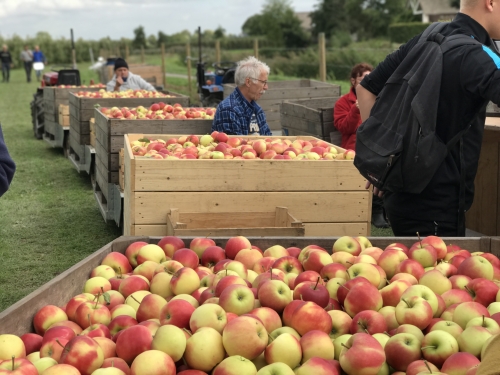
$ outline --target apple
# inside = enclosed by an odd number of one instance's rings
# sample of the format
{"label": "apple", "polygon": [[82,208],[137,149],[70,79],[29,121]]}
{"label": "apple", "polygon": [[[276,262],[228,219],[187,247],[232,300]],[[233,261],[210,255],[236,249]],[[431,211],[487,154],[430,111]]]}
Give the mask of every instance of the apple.
{"label": "apple", "polygon": [[69,341],[68,339],[64,338],[53,338],[48,340],[43,343],[40,349],[39,356],[41,358],[49,357],[59,362],[65,346]]}
{"label": "apple", "polygon": [[475,356],[469,353],[465,352],[459,352],[449,357],[443,364],[441,371],[446,373],[450,375],[465,375],[470,368],[476,366],[481,362]]}
{"label": "apple", "polygon": [[452,289],[442,294],[442,297],[445,303],[445,306],[448,307],[452,305],[457,303],[468,302],[472,302],[472,297],[469,292],[459,289]]}
{"label": "apple", "polygon": [[443,261],[439,263],[438,263],[435,269],[440,271],[444,275],[449,278],[452,276],[456,275],[458,271],[457,267],[456,267],[450,263]]}
{"label": "apple", "polygon": [[262,257],[264,258],[258,260],[254,265],[253,270],[258,274],[260,274],[269,271],[272,267],[276,259],[277,258],[271,257]]}
{"label": "apple", "polygon": [[[74,331],[70,328],[65,326],[56,326],[48,329],[44,335],[41,343],[42,345],[46,342],[53,339],[58,339],[60,338],[65,339],[68,341],[75,337],[76,335]],[[82,331],[82,335],[84,331]],[[17,356],[15,357],[19,357],[21,356]]]}
{"label": "apple", "polygon": [[387,331],[387,324],[383,315],[375,311],[371,310],[366,310],[358,313],[352,318],[350,329],[350,333],[353,334],[360,332],[364,332],[373,335],[377,333],[382,333]]}
{"label": "apple", "polygon": [[153,338],[151,332],[147,327],[140,325],[135,325],[121,331],[116,341],[116,355],[121,358],[130,365],[139,354],[150,349]]}
{"label": "apple", "polygon": [[104,360],[103,350],[96,341],[89,337],[85,336],[77,336],[69,341],[64,348],[59,361],[60,364],[65,364],[73,366],[83,375],[90,375],[92,372],[101,367]]}
{"label": "apple", "polygon": [[229,356],[240,355],[250,360],[257,358],[262,353],[266,347],[268,342],[268,334],[263,324],[257,318],[249,316],[240,316],[228,322],[226,326],[224,327],[222,335],[222,341],[226,351]]}
{"label": "apple", "polygon": [[316,330],[312,330],[303,335],[300,339],[300,345],[302,349],[302,363],[314,357],[319,357],[325,359],[334,359],[334,347],[333,342],[329,335],[322,331]]}
{"label": "apple", "polygon": [[383,306],[383,302],[382,297],[376,287],[370,284],[360,284],[352,287],[348,292],[345,298],[344,303],[344,308],[347,313],[352,317],[353,317],[358,313],[365,310],[371,310],[378,311]]}
{"label": "apple", "polygon": [[111,252],[101,261],[101,265],[106,265],[112,268],[115,272],[115,273],[119,275],[128,273],[132,271],[132,266],[129,261],[127,257],[123,254],[119,252]]}
{"label": "apple", "polygon": [[383,306],[397,306],[403,293],[412,285],[408,281],[404,280],[395,280],[395,281],[386,286],[380,290],[380,294],[383,300]]}
{"label": "apple", "polygon": [[280,280],[268,280],[263,283],[258,290],[258,299],[263,307],[268,307],[274,310],[279,313],[281,313],[287,305],[291,302],[292,298],[292,294],[290,289],[286,283]]}
{"label": "apple", "polygon": [[437,252],[434,247],[426,243],[419,241],[411,246],[408,252],[408,258],[415,260],[419,263],[425,268],[434,266],[437,260]]}
{"label": "apple", "polygon": [[289,366],[284,363],[278,362],[262,367],[257,373],[257,375],[295,375],[294,370],[292,370]]}
{"label": "apple", "polygon": [[444,293],[452,289],[452,285],[451,282],[443,273],[436,269],[434,269],[424,273],[419,280],[419,284],[424,285],[428,287],[436,294],[442,295]]}
{"label": "apple", "polygon": [[37,370],[39,374],[43,373],[42,372],[50,367],[57,365],[58,363],[56,360],[50,357],[44,357],[46,358],[41,358],[33,362],[33,364]]}
{"label": "apple", "polygon": [[35,314],[33,320],[33,324],[36,334],[43,335],[48,328],[53,324],[62,321],[68,320],[68,317],[64,310],[56,306],[52,305],[46,305],[39,309]]}
{"label": "apple", "polygon": [[347,271],[349,278],[353,279],[360,276],[366,278],[373,286],[378,287],[381,283],[381,275],[376,266],[372,264],[366,263],[358,263],[352,265]]}
{"label": "apple", "polygon": [[15,358],[13,355],[9,360],[5,360],[0,362],[0,374],[25,375],[38,375],[38,371],[36,367],[28,360],[23,358]]}
{"label": "apple", "polygon": [[331,317],[326,311],[314,302],[308,302],[300,301],[304,304],[299,304],[296,309],[292,313],[291,320],[289,325],[297,331],[302,336],[308,332],[314,330],[319,330],[328,334],[330,334],[333,326]]}
{"label": "apple", "polygon": [[393,306],[386,306],[381,308],[378,312],[383,316],[385,321],[386,321],[388,332],[397,329],[400,325],[397,320],[395,313],[395,307]]}
{"label": "apple", "polygon": [[439,368],[441,367],[447,358],[459,351],[459,346],[457,340],[450,334],[448,332],[436,330],[437,331],[432,331],[425,335],[421,343],[421,348],[424,359],[431,362]]}
{"label": "apple", "polygon": [[[216,242],[211,239],[204,237],[195,237],[190,243],[189,248],[194,251],[195,251],[199,258],[201,258],[204,252],[208,247],[212,246],[216,246]],[[223,158],[223,153],[222,156]]]}
{"label": "apple", "polygon": [[257,368],[253,362],[241,356],[231,356],[226,358],[215,367],[211,375],[230,375],[234,374],[243,375],[257,375]]}
{"label": "apple", "polygon": [[96,341],[103,351],[104,359],[114,357],[116,356],[116,344],[112,339],[105,337],[93,337],[94,341]]}
{"label": "apple", "polygon": [[[249,270],[253,270],[255,263],[259,260],[263,258],[262,253],[255,249],[242,249],[237,253],[235,257],[235,261],[237,261],[241,263]],[[300,266],[301,268],[302,270],[302,266]]]}
{"label": "apple", "polygon": [[443,320],[434,324],[430,329],[430,331],[440,330],[443,331],[450,333],[456,340],[463,331],[463,328],[461,327],[456,323],[452,321],[449,321]]}
{"label": "apple", "polygon": [[386,356],[380,343],[370,335],[365,333],[356,333],[345,343],[339,357],[340,365],[345,372],[349,374],[376,374],[382,367],[386,359]]}
{"label": "apple", "polygon": [[390,282],[393,282],[397,280],[403,280],[407,281],[412,285],[416,285],[418,284],[418,280],[412,275],[407,273],[396,273],[390,280]]}
{"label": "apple", "polygon": [[481,350],[486,341],[492,336],[492,333],[486,328],[482,326],[469,326],[461,333],[457,339],[458,345],[461,352],[467,352],[479,358],[481,353]]}
{"label": "apple", "polygon": [[226,258],[225,251],[221,247],[217,246],[208,246],[203,252],[202,256],[201,257],[201,264],[206,267],[212,267],[220,261]]}
{"label": "apple", "polygon": [[471,279],[482,278],[489,280],[493,280],[494,271],[493,266],[488,260],[480,256],[473,256],[465,259],[458,267],[458,274],[464,275],[470,277]]}
{"label": "apple", "polygon": [[417,327],[413,325],[409,324],[403,324],[396,328],[394,334],[403,333],[411,333],[421,341],[424,339],[424,333]]}
{"label": "apple", "polygon": [[395,274],[398,266],[403,260],[408,259],[407,255],[403,251],[393,249],[389,249],[384,251],[380,256],[377,263],[386,273],[388,278],[392,278]]}
{"label": "apple", "polygon": [[438,307],[439,303],[435,293],[431,289],[424,285],[412,285],[403,293],[402,298],[406,298],[414,296],[417,296],[422,298],[428,302],[432,309],[433,315],[438,311]]}
{"label": "apple", "polygon": [[413,259],[406,259],[399,263],[399,264],[396,269],[396,274],[399,273],[408,273],[415,277],[418,281],[420,279],[425,272],[424,267],[417,261]]}
{"label": "apple", "polygon": [[453,313],[453,318],[452,320],[458,324],[464,329],[470,320],[476,317],[483,317],[481,316],[489,317],[489,313],[486,307],[485,307],[479,303],[475,302],[464,302],[457,305]]}
{"label": "apple", "polygon": [[171,324],[183,329],[189,328],[189,323],[192,315],[195,309],[190,303],[186,301],[181,299],[171,300],[165,305],[161,309],[159,314],[160,324],[162,325]]}
{"label": "apple", "polygon": [[255,299],[253,292],[247,286],[235,284],[229,286],[223,290],[219,297],[219,305],[227,312],[235,313],[236,315],[240,315],[248,313],[253,310]]}
{"label": "apple", "polygon": [[136,357],[130,367],[131,374],[136,375],[176,375],[176,367],[174,362],[171,357],[167,354],[161,351],[157,350],[147,350]]}
{"label": "apple", "polygon": [[134,268],[138,265],[137,260],[137,256],[140,249],[144,246],[148,245],[148,242],[138,241],[129,245],[125,251],[125,255],[127,258],[132,267]]}
{"label": "apple", "polygon": [[166,258],[164,250],[160,246],[153,244],[149,244],[140,248],[136,258],[138,266],[146,261],[152,261],[156,263],[160,263],[165,262]]}
{"label": "apple", "polygon": [[387,363],[396,370],[401,371],[406,371],[409,365],[413,362],[421,358],[421,350],[420,339],[409,333],[399,333],[389,338],[384,348]]}
{"label": "apple", "polygon": [[467,323],[466,328],[473,326],[480,326],[486,328],[493,335],[500,333],[500,326],[494,319],[483,316],[484,317],[477,317],[472,319]]}
{"label": "apple", "polygon": [[106,325],[110,324],[111,318],[111,313],[109,309],[104,305],[97,302],[87,302],[83,303],[77,308],[76,313],[76,323],[83,329],[87,329],[90,325],[100,323]]}
{"label": "apple", "polygon": [[346,252],[352,255],[356,256],[361,253],[362,247],[358,241],[354,238],[350,236],[342,236],[337,239],[333,245],[332,249],[332,253],[342,252]]}
{"label": "apple", "polygon": [[278,258],[274,261],[272,268],[276,268],[284,272],[285,274],[292,273],[299,275],[304,271],[304,270],[301,263],[299,262],[297,258],[289,255]]}
{"label": "apple", "polygon": [[406,374],[407,375],[416,375],[425,371],[429,372],[429,370],[433,372],[430,373],[439,373],[439,369],[433,364],[424,360],[417,360],[413,362],[407,367]]}
{"label": "apple", "polygon": [[412,296],[406,298],[402,297],[395,310],[396,318],[399,324],[410,324],[422,329],[426,328],[429,324],[433,318],[433,314],[432,309],[429,303],[424,299],[418,296]]}
{"label": "apple", "polygon": [[266,362],[270,364],[279,362],[284,363],[291,368],[295,368],[300,364],[303,353],[301,345],[298,339],[289,333],[283,333],[271,341],[265,349],[264,354]]}
{"label": "apple", "polygon": [[185,267],[188,267],[194,269],[199,265],[199,258],[197,254],[197,253],[190,249],[178,249],[173,255],[172,260],[178,261],[180,263]]}
{"label": "apple", "polygon": [[168,303],[162,296],[154,294],[150,294],[145,296],[142,300],[136,313],[136,318],[138,322],[145,321],[151,319],[160,319],[160,315],[163,307]]}
{"label": "apple", "polygon": [[170,287],[172,291],[175,295],[184,294],[190,294],[200,287],[200,280],[198,276],[195,271],[191,268],[183,267],[176,272],[173,276],[170,282]]}
{"label": "apple", "polygon": [[146,277],[138,275],[132,275],[122,281],[119,287],[119,292],[125,297],[123,298],[128,298],[132,294],[138,291],[149,291],[150,287],[150,283]]}
{"label": "apple", "polygon": [[260,307],[252,310],[249,314],[255,316],[260,319],[266,330],[266,331],[270,333],[282,327],[282,323],[281,318],[278,313],[274,310],[270,308],[266,307]]}
{"label": "apple", "polygon": [[91,374],[93,375],[125,375],[127,374],[120,369],[111,367],[112,368],[102,368],[98,369]]}
{"label": "apple", "polygon": [[[43,338],[42,336],[34,333],[26,333],[19,337],[23,341],[25,349],[25,354],[28,355],[39,350],[42,344]],[[0,349],[0,350],[0,358],[6,354]],[[13,354],[18,358],[22,357],[21,355],[17,355]],[[13,339],[14,342],[18,340],[14,339]],[[3,336],[0,336],[0,340],[1,338]],[[9,358],[4,358],[7,359]]]}
{"label": "apple", "polygon": [[319,276],[316,282],[306,281],[296,285],[293,294],[293,299],[300,299],[304,301],[310,301],[314,302],[323,308],[327,306],[329,302],[330,296],[329,292],[325,286],[319,284],[320,279]]}
{"label": "apple", "polygon": [[162,248],[164,252],[166,257],[171,258],[172,258],[174,253],[178,250],[186,247],[184,241],[180,238],[176,236],[165,236],[160,239],[160,240],[157,245],[161,248]]}
{"label": "apple", "polygon": [[421,245],[424,246],[430,245],[431,246],[435,249],[437,257],[437,260],[444,259],[447,253],[447,247],[444,241],[440,238],[440,237],[431,235],[424,238],[420,241]]}
{"label": "apple", "polygon": [[465,289],[471,296],[473,301],[480,303],[484,306],[487,307],[492,303],[496,301],[496,297],[499,290],[499,286],[492,281],[482,278],[475,278],[468,283],[465,287]]}
{"label": "apple", "polygon": [[209,371],[224,359],[224,349],[221,336],[215,329],[208,327],[203,327],[186,340],[186,350],[184,356],[185,361],[190,368],[205,371]]}

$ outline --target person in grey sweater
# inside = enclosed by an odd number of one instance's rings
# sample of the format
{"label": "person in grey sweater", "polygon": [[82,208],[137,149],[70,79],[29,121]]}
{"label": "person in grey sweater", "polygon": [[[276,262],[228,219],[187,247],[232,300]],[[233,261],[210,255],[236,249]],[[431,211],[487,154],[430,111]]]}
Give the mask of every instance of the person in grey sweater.
{"label": "person in grey sweater", "polygon": [[128,65],[124,59],[118,58],[115,62],[114,71],[115,73],[112,79],[107,84],[107,91],[125,91],[131,89],[135,90],[139,89],[151,91],[156,91],[153,85],[152,85],[139,76],[132,73],[128,70]]}
{"label": "person in grey sweater", "polygon": [[31,50],[29,49],[28,45],[25,45],[23,51],[21,51],[20,56],[20,60],[23,61],[25,72],[26,70],[27,82],[31,82],[31,74],[33,63],[33,54]]}

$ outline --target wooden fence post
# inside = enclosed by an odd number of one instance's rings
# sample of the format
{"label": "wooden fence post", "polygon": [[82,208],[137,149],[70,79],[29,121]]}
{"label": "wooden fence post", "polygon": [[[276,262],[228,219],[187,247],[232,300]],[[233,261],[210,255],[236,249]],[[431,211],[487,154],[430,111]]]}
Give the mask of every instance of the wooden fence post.
{"label": "wooden fence post", "polygon": [[326,80],[326,59],[325,38],[325,32],[324,34],[323,32],[318,34],[319,54],[318,52],[319,58],[319,71],[320,81],[325,82]]}
{"label": "wooden fence post", "polygon": [[162,83],[165,90],[166,88],[166,75],[165,56],[165,47],[164,43],[161,43],[161,52],[162,70]]}
{"label": "wooden fence post", "polygon": [[190,43],[187,43],[186,46],[186,51],[187,67],[188,87],[189,92],[189,96],[190,98],[192,93],[191,82],[191,58]]}
{"label": "wooden fence post", "polygon": [[254,39],[253,44],[254,53],[254,57],[258,59],[259,57],[259,46],[258,39]]}
{"label": "wooden fence post", "polygon": [[220,41],[218,38],[215,43],[215,60],[216,62],[220,62],[221,61],[220,48]]}
{"label": "wooden fence post", "polygon": [[145,63],[144,48],[145,47],[141,46],[141,63],[143,64]]}

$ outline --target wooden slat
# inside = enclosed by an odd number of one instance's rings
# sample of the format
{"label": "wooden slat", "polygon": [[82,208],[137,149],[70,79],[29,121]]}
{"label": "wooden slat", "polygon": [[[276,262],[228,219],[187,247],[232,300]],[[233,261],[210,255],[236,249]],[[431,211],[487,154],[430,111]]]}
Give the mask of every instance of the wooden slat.
{"label": "wooden slat", "polygon": [[[125,168],[124,185],[124,208],[123,212],[124,232],[125,235],[135,235],[135,230],[134,226],[135,222],[135,202],[135,177],[136,169],[130,144],[124,144],[124,151],[125,154],[124,159]],[[165,224],[161,226],[165,228]]]}
{"label": "wooden slat", "polygon": [[[124,204],[125,213],[130,210],[135,213],[131,224],[164,224],[166,216],[171,208],[177,208],[181,211],[187,212],[192,211],[194,201],[198,211],[206,213],[237,212],[241,214],[245,212],[274,212],[276,206],[287,207],[296,219],[305,222],[368,222],[371,215],[371,208],[368,204],[370,197],[370,192],[366,191],[354,192],[246,192],[160,192],[130,193],[127,182],[131,180],[126,165],[125,180],[126,184],[125,199],[128,195],[129,203]],[[125,164],[129,161],[126,157]]]}
{"label": "wooden slat", "polygon": [[118,171],[119,169],[119,154],[117,153],[109,153],[107,152],[99,141],[96,141],[95,147],[96,151],[96,159],[100,160],[100,161],[108,170],[113,171]]}
{"label": "wooden slat", "polygon": [[155,103],[162,102],[169,104],[179,103],[184,107],[189,107],[189,97],[181,94],[170,92],[165,92],[169,95],[173,95],[173,97],[142,98],[94,98],[78,97],[72,93],[71,95],[77,99],[70,102],[72,105],[76,105],[77,110],[80,111],[88,110],[93,111],[96,105],[103,107],[126,107],[131,108],[141,106],[148,107]]}
{"label": "wooden slat", "polygon": [[289,236],[294,237],[304,236],[304,228],[281,228],[265,227],[259,228],[210,228],[205,230],[199,229],[174,229],[171,233],[165,228],[165,235],[186,236],[202,236],[208,234],[218,236],[246,236],[244,237],[252,236],[275,237]]}
{"label": "wooden slat", "polygon": [[104,179],[105,182],[113,184],[118,184],[119,182],[119,173],[118,169],[114,171],[109,171],[107,167],[103,164],[101,160],[96,158],[95,161],[96,170],[99,172]]}
{"label": "wooden slat", "polygon": [[305,223],[305,237],[328,236],[370,236],[371,224],[367,222],[344,222],[342,223]]}

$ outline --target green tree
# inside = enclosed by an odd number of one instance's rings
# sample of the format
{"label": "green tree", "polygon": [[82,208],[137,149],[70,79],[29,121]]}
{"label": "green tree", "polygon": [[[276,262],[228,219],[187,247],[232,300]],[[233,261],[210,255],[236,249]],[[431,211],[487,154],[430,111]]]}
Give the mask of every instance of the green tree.
{"label": "green tree", "polygon": [[144,27],[140,26],[133,30],[135,37],[134,35],[134,39],[132,43],[133,47],[136,48],[147,47],[146,35],[145,34]]}
{"label": "green tree", "polygon": [[457,8],[460,8],[460,0],[450,0],[450,6]]}
{"label": "green tree", "polygon": [[242,27],[243,34],[250,36],[262,36],[266,34],[266,30],[264,26],[263,19],[263,15],[259,14],[257,14],[248,18],[245,22]]}
{"label": "green tree", "polygon": [[316,4],[315,9],[310,15],[312,24],[312,33],[315,38],[321,32],[325,33],[326,38],[329,38],[337,32],[349,30],[349,22],[345,8],[346,0],[322,0],[320,3]]}
{"label": "green tree", "polygon": [[219,26],[214,32],[214,38],[217,39],[221,39],[225,37],[226,30],[221,26]]}

